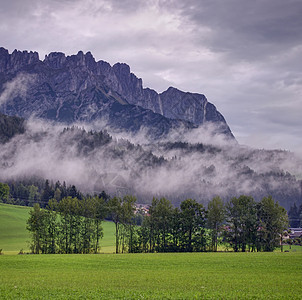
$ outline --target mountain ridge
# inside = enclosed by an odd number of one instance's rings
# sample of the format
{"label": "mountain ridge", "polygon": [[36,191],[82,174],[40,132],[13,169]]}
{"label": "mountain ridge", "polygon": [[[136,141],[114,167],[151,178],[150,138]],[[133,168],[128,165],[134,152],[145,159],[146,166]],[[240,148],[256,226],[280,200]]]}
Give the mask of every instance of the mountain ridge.
{"label": "mountain ridge", "polygon": [[[129,66],[124,63],[117,63],[112,66],[103,60],[96,61],[90,51],[85,54],[80,50],[76,55],[67,56],[61,52],[52,52],[45,56],[44,61],[40,60],[37,52],[19,51],[15,50],[10,55],[7,49],[0,48],[0,92],[5,92],[7,87],[15,81],[23,81],[26,90],[23,94],[11,95],[0,101],[0,107],[3,114],[16,115],[27,118],[33,113],[37,116],[47,119],[69,122],[80,121],[90,121],[105,117],[109,120],[111,126],[136,131],[143,127],[147,127],[155,136],[167,133],[172,129],[179,128],[193,129],[208,123],[216,124],[217,132],[223,134],[229,138],[235,139],[223,116],[219,113],[214,105],[208,101],[204,95],[194,93],[184,92],[172,87],[160,94],[149,88],[143,88],[142,80],[132,73]],[[123,126],[123,119],[127,120],[127,127]]]}

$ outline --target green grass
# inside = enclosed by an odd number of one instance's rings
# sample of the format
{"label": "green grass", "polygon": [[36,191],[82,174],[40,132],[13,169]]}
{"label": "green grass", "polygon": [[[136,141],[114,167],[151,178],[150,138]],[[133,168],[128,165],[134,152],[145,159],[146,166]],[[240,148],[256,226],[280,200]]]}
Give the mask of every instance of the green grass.
{"label": "green grass", "polygon": [[38,255],[0,256],[0,291],[1,299],[136,299],[301,299],[302,291],[302,252],[292,253],[210,253],[146,254],[127,254],[121,255],[111,254],[89,255]]}
{"label": "green grass", "polygon": [[[22,248],[28,250],[27,242],[29,235],[25,229],[29,208],[0,204],[0,245],[5,255],[0,255],[0,299],[158,299],[302,299],[302,246],[292,246],[291,252],[257,253],[191,253],[149,254],[128,254],[120,255],[110,254],[88,255],[6,255],[16,253]],[[114,225],[110,222],[104,222],[104,237],[101,243],[102,247],[101,252],[114,253]],[[285,246],[283,250],[289,250],[289,246]]]}
{"label": "green grass", "polygon": [[[302,252],[302,246],[298,245],[294,245],[288,246],[290,245],[284,245],[283,247],[283,251],[294,252]],[[281,251],[280,248],[276,250],[276,252],[280,252]]]}
{"label": "green grass", "polygon": [[[29,252],[29,247],[30,235],[26,228],[26,222],[29,217],[29,212],[30,208],[28,207],[17,206],[0,203],[0,248],[4,254],[17,254],[22,248],[24,252]],[[114,234],[115,230],[113,222],[103,222],[102,224],[104,231],[104,236],[101,242],[101,248],[100,252],[109,253],[115,252],[115,238]]]}
{"label": "green grass", "polygon": [[101,244],[101,248],[100,252],[103,253],[115,253],[115,227],[113,222],[105,221],[101,223],[102,224],[104,232],[104,235],[100,243]]}
{"label": "green grass", "polygon": [[30,240],[30,236],[26,229],[26,220],[28,219],[29,215],[28,216],[29,209],[28,207],[16,206],[4,204],[0,203],[0,249],[2,249],[2,252],[18,253],[21,249],[28,250],[28,241]]}

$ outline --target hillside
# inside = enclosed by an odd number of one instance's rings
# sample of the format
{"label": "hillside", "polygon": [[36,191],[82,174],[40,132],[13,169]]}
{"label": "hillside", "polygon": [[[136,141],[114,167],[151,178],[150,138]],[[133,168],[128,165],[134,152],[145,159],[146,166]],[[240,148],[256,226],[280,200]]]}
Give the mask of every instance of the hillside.
{"label": "hillside", "polygon": [[26,221],[28,218],[29,207],[16,206],[5,204],[0,203],[0,225],[1,229],[0,234],[0,247],[3,253],[18,253],[21,249],[28,250],[28,241],[30,240],[30,236],[26,229]]}
{"label": "hillside", "polygon": [[[11,205],[0,203],[0,248],[4,254],[17,254],[22,248],[25,252],[29,252],[29,248],[28,241],[30,241],[30,235],[26,229],[26,221],[30,215],[28,215],[30,208],[28,207]],[[105,221],[102,225],[104,229],[104,236],[101,242],[101,252],[110,253],[114,252],[114,245],[115,241],[114,232],[114,223]]]}
{"label": "hillside", "polygon": [[[37,122],[27,122],[27,129],[25,133],[17,137],[0,148],[0,160],[3,166],[0,172],[0,182],[12,182],[16,180],[23,180],[33,178],[39,178],[43,185],[46,179],[74,184],[84,193],[100,193],[104,190],[111,195],[130,194],[135,195],[140,203],[151,203],[152,197],[167,197],[176,205],[187,198],[192,198],[206,205],[209,200],[218,195],[227,201],[232,197],[237,197],[243,194],[250,195],[259,200],[263,197],[270,195],[288,210],[295,202],[298,206],[302,203],[302,184],[301,177],[302,161],[290,152],[277,150],[258,150],[240,146],[236,144],[195,143],[191,141],[177,141],[173,142],[164,140],[158,143],[147,143],[142,145],[110,134],[106,131],[89,131],[75,126],[66,128],[42,123],[37,127]],[[28,201],[29,195],[22,193],[18,196]]]}

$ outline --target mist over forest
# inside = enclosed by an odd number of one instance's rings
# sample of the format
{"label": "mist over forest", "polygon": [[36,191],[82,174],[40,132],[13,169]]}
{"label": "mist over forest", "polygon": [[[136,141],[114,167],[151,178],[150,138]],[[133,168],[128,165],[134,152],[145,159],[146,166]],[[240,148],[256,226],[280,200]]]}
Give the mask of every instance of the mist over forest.
{"label": "mist over forest", "polygon": [[265,196],[270,195],[287,209],[294,203],[301,204],[302,173],[302,160],[292,153],[280,150],[258,150],[239,145],[234,140],[230,140],[214,131],[213,124],[189,132],[178,130],[156,140],[149,137],[143,129],[136,133],[125,132],[106,126],[106,122],[99,121],[92,124],[60,124],[39,119],[32,118],[24,123],[24,130],[0,145],[0,156],[1,166],[0,181],[17,180],[33,177],[47,178],[53,181],[65,181],[78,187],[82,192],[99,193],[104,190],[111,195],[134,194],[138,199],[138,203],[151,203],[152,197],[167,197],[176,205],[187,198],[192,198],[204,204],[217,195],[226,201],[243,194],[250,195],[259,200]]}

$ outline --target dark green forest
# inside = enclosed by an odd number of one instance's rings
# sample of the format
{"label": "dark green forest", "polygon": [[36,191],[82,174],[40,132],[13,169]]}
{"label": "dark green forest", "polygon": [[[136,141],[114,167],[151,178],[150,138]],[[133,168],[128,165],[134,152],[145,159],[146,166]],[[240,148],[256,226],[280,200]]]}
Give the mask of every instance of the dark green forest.
{"label": "dark green forest", "polygon": [[0,114],[0,144],[8,141],[14,136],[17,134],[22,134],[26,131],[24,126],[25,120],[21,118],[13,116],[13,117],[5,115],[1,113]]}

